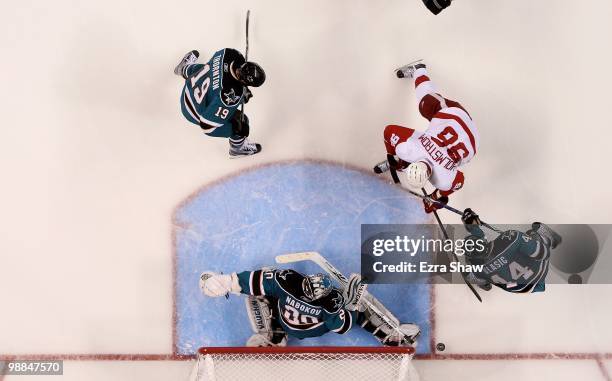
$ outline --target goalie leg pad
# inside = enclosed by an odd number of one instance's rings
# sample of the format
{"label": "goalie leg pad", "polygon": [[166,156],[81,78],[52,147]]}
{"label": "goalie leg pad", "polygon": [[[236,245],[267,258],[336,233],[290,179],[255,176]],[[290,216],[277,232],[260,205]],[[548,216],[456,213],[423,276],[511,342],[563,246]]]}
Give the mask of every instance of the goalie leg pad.
{"label": "goalie leg pad", "polygon": [[247,342],[247,346],[286,346],[287,335],[282,329],[276,318],[272,305],[272,299],[264,297],[249,296],[245,299],[247,312],[252,329],[255,334]]}
{"label": "goalie leg pad", "polygon": [[[401,324],[398,329],[392,327],[375,314],[368,310],[364,311],[366,312],[360,313],[359,320],[360,325],[367,331],[373,334],[383,345],[390,346],[412,346],[416,345],[416,339],[420,333],[420,330],[418,326],[414,324]],[[405,340],[407,335],[410,340]]]}

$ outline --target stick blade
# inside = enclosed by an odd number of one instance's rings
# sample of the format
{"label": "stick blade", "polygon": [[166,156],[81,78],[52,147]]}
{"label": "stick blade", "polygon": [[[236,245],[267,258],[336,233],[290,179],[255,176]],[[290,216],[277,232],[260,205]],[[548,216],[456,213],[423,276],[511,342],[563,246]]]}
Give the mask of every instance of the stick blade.
{"label": "stick blade", "polygon": [[297,262],[311,260],[320,254],[316,252],[298,252],[296,253],[281,254],[275,257],[275,261],[280,264]]}

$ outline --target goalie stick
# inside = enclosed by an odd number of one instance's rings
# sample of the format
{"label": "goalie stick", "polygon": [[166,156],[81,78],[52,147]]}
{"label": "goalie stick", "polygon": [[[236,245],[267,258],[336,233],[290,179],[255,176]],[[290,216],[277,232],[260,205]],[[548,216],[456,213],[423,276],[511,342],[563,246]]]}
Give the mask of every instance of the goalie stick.
{"label": "goalie stick", "polygon": [[[342,288],[346,288],[349,282],[347,278],[319,253],[315,252],[301,252],[299,253],[294,253],[279,255],[275,257],[276,262],[282,264],[306,261],[312,261],[327,272]],[[388,309],[373,296],[366,291],[365,288],[361,289],[362,295],[360,299],[372,313],[376,315],[383,321],[405,338],[408,343],[414,344],[414,337],[407,336],[400,328],[400,322]]]}

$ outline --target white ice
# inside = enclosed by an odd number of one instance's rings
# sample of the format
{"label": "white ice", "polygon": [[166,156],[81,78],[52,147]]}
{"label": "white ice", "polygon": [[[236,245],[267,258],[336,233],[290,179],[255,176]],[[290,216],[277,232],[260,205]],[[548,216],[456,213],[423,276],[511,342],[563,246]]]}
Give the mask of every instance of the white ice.
{"label": "white ice", "polygon": [[[612,71],[610,46],[612,3],[605,0],[570,1],[459,0],[437,18],[428,13],[419,0],[197,1],[27,1],[0,3],[0,43],[3,53],[0,75],[0,173],[2,177],[0,237],[0,354],[172,354],[172,301],[171,214],[177,205],[199,187],[234,171],[282,159],[321,158],[368,168],[383,157],[382,130],[386,124],[395,123],[422,129],[427,125],[417,112],[411,82],[395,79],[392,69],[415,58],[425,58],[442,93],[466,106],[480,127],[481,150],[466,170],[466,186],[452,201],[458,206],[473,206],[491,222],[528,223],[536,219],[561,223],[607,223],[612,207],[608,158],[612,127],[608,113]],[[480,306],[463,287],[439,286],[436,291],[436,336],[444,339],[447,354],[524,354],[520,360],[416,360],[424,380],[464,379],[469,380],[610,380],[612,344],[610,286],[552,287],[543,295],[518,296],[492,292]],[[247,107],[254,139],[264,143],[264,152],[252,158],[228,160],[226,142],[207,138],[181,118],[178,101],[181,81],[170,72],[184,52],[197,47],[204,57],[221,47],[244,48],[244,12],[252,9],[250,57],[264,66],[269,78]],[[68,361],[63,380],[154,380],[185,379],[191,364],[186,361]],[[605,353],[604,360],[529,359],[531,353]],[[445,214],[447,222],[457,222],[455,217]]]}

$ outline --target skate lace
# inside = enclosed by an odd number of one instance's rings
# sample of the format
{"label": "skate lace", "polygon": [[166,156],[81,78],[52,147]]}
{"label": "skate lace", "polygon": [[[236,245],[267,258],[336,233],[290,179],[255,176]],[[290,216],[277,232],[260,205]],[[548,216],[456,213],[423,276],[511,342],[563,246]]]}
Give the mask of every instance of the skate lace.
{"label": "skate lace", "polygon": [[251,142],[247,139],[245,139],[245,140],[241,148],[242,148],[242,150],[250,151],[254,151],[258,148],[256,148],[256,144]]}

